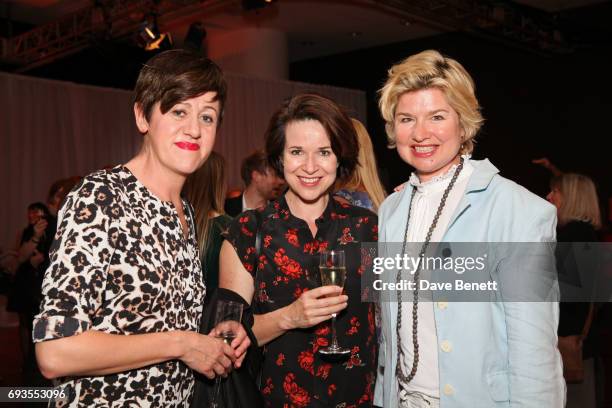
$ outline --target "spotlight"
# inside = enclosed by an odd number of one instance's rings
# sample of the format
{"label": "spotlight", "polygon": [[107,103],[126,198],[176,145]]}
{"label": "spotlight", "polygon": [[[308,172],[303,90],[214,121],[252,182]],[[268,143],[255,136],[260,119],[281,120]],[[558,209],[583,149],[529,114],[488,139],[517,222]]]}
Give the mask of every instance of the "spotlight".
{"label": "spotlight", "polygon": [[172,48],[173,42],[170,33],[160,33],[157,24],[155,16],[149,16],[141,25],[141,29],[138,38],[139,45],[147,51],[159,50]]}
{"label": "spotlight", "polygon": [[277,0],[243,0],[242,5],[243,9],[248,11],[250,10],[254,10],[263,8],[267,6],[276,1]]}
{"label": "spotlight", "polygon": [[173,45],[173,41],[170,33],[160,33],[158,38],[152,41],[144,47],[147,52],[148,51],[171,49]]}

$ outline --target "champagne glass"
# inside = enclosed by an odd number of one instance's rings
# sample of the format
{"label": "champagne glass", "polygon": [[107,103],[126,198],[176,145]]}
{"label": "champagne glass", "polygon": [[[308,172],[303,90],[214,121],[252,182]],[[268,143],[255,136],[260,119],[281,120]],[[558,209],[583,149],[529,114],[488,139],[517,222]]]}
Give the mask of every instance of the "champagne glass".
{"label": "champagne glass", "polygon": [[[220,300],[216,303],[215,326],[216,337],[222,339],[226,344],[230,345],[235,338],[241,321],[243,309],[243,304],[238,302],[222,300]],[[214,408],[219,408],[218,398],[221,382],[221,377],[217,376],[215,380],[215,385],[211,407]]]}
{"label": "champagne glass", "polygon": [[[334,250],[330,251],[321,252],[320,257],[320,263],[319,267],[321,280],[323,286],[332,285],[344,287],[346,275],[345,253],[341,250]],[[326,355],[340,356],[350,354],[350,349],[339,346],[337,339],[335,323],[336,323],[336,312],[332,316],[332,322],[331,326],[332,334],[332,338],[331,345],[325,348],[319,349],[319,353]]]}

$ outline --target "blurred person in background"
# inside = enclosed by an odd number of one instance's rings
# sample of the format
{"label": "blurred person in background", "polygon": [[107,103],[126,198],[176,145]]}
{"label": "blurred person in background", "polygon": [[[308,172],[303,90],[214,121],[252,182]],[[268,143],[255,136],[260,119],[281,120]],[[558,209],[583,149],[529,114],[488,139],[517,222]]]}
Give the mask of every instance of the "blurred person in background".
{"label": "blurred person in background", "polygon": [[372,143],[369,135],[366,129],[362,123],[356,119],[351,119],[352,123],[355,128],[359,144],[358,164],[356,169],[351,178],[345,183],[336,187],[335,196],[343,199],[350,204],[368,209],[375,212],[386,197],[385,191],[379,177],[377,165]]}
{"label": "blurred person in background", "polygon": [[80,176],[74,176],[55,181],[51,186],[47,195],[46,205],[51,215],[56,218],[63,201],[70,191],[80,182],[81,178]]}
{"label": "blurred person in background", "polygon": [[[561,280],[579,276],[579,270],[571,270],[580,266],[569,261],[572,253],[572,246],[568,243],[598,242],[598,231],[601,227],[601,216],[598,197],[594,183],[589,177],[580,174],[559,172],[550,182],[551,191],[546,197],[557,209],[558,218],[557,233],[557,267]],[[560,347],[582,348],[584,379],[582,383],[567,384],[567,408],[596,408],[596,394],[595,361],[599,353],[598,334],[599,324],[593,324],[595,309],[592,302],[564,302],[562,297],[560,305],[560,317],[558,331]]]}
{"label": "blurred person in background", "polygon": [[219,277],[219,253],[223,240],[221,233],[226,230],[232,218],[224,213],[224,202],[226,194],[225,163],[224,157],[213,151],[201,167],[187,178],[183,191],[184,196],[194,208],[195,216],[195,223],[198,235],[198,245],[200,252],[202,268],[207,290],[210,293],[218,287]]}
{"label": "blurred person in background", "polygon": [[31,383],[39,377],[32,345],[32,323],[34,316],[38,313],[41,300],[41,288],[44,273],[49,264],[49,251],[56,231],[56,220],[49,212],[46,206],[40,202],[36,202],[29,205],[27,209],[28,224],[21,233],[16,251],[17,255],[17,266],[14,278],[14,284],[8,300],[7,310],[18,313],[20,322],[20,343],[23,357],[24,379],[27,383]]}
{"label": "blurred person in background", "polygon": [[241,168],[241,177],[245,186],[245,190],[240,194],[227,199],[225,202],[225,212],[229,215],[233,217],[246,210],[264,207],[271,200],[278,198],[284,191],[286,187],[285,181],[281,178],[269,167],[264,153],[258,150],[249,155],[242,161]]}

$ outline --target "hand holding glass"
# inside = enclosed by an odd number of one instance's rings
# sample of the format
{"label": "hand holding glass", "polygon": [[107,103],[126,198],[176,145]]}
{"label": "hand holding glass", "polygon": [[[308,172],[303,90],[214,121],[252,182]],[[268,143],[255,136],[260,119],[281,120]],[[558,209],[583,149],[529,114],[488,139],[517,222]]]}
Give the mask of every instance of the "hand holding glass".
{"label": "hand holding glass", "polygon": [[[320,268],[321,281],[323,286],[332,285],[343,287],[346,279],[346,274],[345,253],[341,250],[333,250],[320,253]],[[345,355],[350,353],[349,349],[341,347],[338,344],[335,325],[337,313],[333,313],[332,316],[332,322],[331,326],[332,332],[332,338],[331,345],[325,348],[319,349],[319,353],[326,355]]]}
{"label": "hand holding glass", "polygon": [[[243,304],[238,302],[219,300],[216,305],[215,324],[215,329],[216,337],[222,339],[226,344],[231,345],[232,341],[235,339],[241,323]],[[219,390],[220,392],[221,377],[217,376],[215,382],[215,386],[211,408],[219,408],[218,400]]]}

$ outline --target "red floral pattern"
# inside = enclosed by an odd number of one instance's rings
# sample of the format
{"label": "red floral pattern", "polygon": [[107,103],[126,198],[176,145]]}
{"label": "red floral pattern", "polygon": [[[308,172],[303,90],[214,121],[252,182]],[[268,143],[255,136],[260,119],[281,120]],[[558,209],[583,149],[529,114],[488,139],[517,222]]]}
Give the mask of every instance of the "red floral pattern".
{"label": "red floral pattern", "polygon": [[[337,317],[337,330],[340,344],[351,349],[349,358],[339,361],[324,360],[317,351],[329,345],[331,333],[329,320],[309,329],[289,331],[266,345],[262,376],[262,394],[267,407],[299,408],[312,406],[371,407],[373,386],[375,381],[376,340],[374,330],[374,309],[372,304],[361,301],[361,275],[365,269],[361,262],[361,242],[374,242],[377,237],[377,216],[367,210],[349,205],[342,205],[331,198],[323,215],[316,222],[319,230],[314,238],[307,224],[291,214],[282,196],[278,201],[272,202],[256,217],[253,210],[241,214],[231,225],[225,236],[235,248],[247,271],[257,277],[256,292],[253,302],[261,313],[267,313],[289,305],[305,292],[321,284],[318,274],[319,252],[330,249],[344,249],[347,253],[347,278],[344,292],[349,296],[348,307]],[[255,248],[255,237],[259,219],[263,246],[258,257]]]}
{"label": "red floral pattern", "polygon": [[285,232],[285,237],[288,243],[291,245],[295,247],[299,247],[300,246],[298,237],[297,233],[297,229],[288,229],[286,233]]}
{"label": "red floral pattern", "polygon": [[298,386],[295,382],[295,376],[292,372],[286,375],[283,385],[284,392],[290,397],[293,406],[298,407],[306,407],[310,402],[311,398],[306,390]]}
{"label": "red floral pattern", "polygon": [[312,352],[308,351],[303,351],[299,354],[298,358],[298,362],[301,368],[302,368],[311,374],[314,375],[314,370],[313,366],[314,362],[314,356]]}
{"label": "red floral pattern", "polygon": [[276,363],[278,366],[282,366],[284,362],[285,359],[285,355],[283,353],[279,353],[278,357],[277,358]]}

